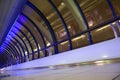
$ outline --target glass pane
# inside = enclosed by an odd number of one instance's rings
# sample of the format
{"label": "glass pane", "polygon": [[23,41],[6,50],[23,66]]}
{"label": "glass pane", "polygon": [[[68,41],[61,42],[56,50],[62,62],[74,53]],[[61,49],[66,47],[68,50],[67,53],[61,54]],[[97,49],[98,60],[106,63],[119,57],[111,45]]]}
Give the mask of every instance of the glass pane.
{"label": "glass pane", "polygon": [[50,44],[47,40],[47,47],[49,48],[46,48],[47,53],[47,57],[48,56],[55,54],[54,51],[54,47],[52,46],[53,47],[48,47],[53,44]]}
{"label": "glass pane", "polygon": [[77,37],[72,39],[73,48],[75,49],[78,48],[89,45],[88,40],[87,34],[82,34],[84,35],[81,35]]}
{"label": "glass pane", "polygon": [[48,54],[48,56],[50,56],[55,54],[53,45],[52,47],[47,48],[46,50]]}
{"label": "glass pane", "polygon": [[[15,38],[17,43],[19,42],[24,50],[26,55],[29,54],[26,52],[26,47],[25,47],[25,44],[22,42],[22,40],[16,35],[14,33],[11,33],[11,36]],[[17,41],[18,41],[18,42]]]}
{"label": "glass pane", "polygon": [[[13,27],[14,31],[18,31],[16,33],[18,34],[25,43],[27,48],[28,48],[29,54],[32,53],[30,46],[30,43],[29,45],[28,41],[24,35],[19,31],[18,30],[18,29],[14,27],[14,29]],[[28,32],[25,32],[25,36],[27,33]],[[22,29],[23,31],[23,28]],[[27,52],[27,49],[26,50]]]}
{"label": "glass pane", "polygon": [[29,57],[29,61],[33,60],[32,59],[32,55],[29,55],[30,59]]}
{"label": "glass pane", "polygon": [[[78,16],[76,17],[77,16],[73,16],[75,15],[75,11],[71,9],[71,5],[69,5],[66,1],[62,0],[52,0],[55,5],[61,14],[66,24],[70,34],[72,36],[77,34],[84,30],[85,29],[82,29],[83,26],[77,24],[80,23],[80,21],[77,23],[76,19],[77,20],[78,20]],[[59,19],[56,23],[56,26],[58,26],[59,27],[57,32],[59,37],[66,37],[67,35],[66,31],[64,31],[66,30],[60,27],[64,25],[61,25],[61,26],[57,24],[59,22],[61,21]],[[70,0],[67,1],[70,2],[68,1],[72,2]]]}
{"label": "glass pane", "polygon": [[34,54],[34,59],[38,59],[38,53],[36,51]]}
{"label": "glass pane", "polygon": [[68,41],[64,41],[66,42],[63,42],[59,44],[58,45],[59,52],[64,52],[69,50],[69,45]]}
{"label": "glass pane", "polygon": [[111,29],[110,25],[105,25],[107,26],[104,26],[100,28],[93,31],[91,31],[92,36],[93,40],[93,43],[97,43],[100,42],[114,38],[114,34],[112,28]]}
{"label": "glass pane", "polygon": [[43,58],[44,56],[44,55],[43,51],[40,51],[40,58]]}
{"label": "glass pane", "polygon": [[32,43],[32,40],[35,45],[33,47],[34,50],[37,50],[37,46],[36,46],[37,44],[39,48],[44,48],[44,43],[43,45],[42,39],[34,25],[28,20],[23,16],[20,16],[20,20],[24,23],[23,19],[24,21],[25,19],[25,24],[27,28],[28,26],[28,28],[31,32],[35,38],[37,42],[36,44],[33,38],[30,33],[29,33],[28,37],[31,38],[32,38],[31,41]]}
{"label": "glass pane", "polygon": [[[28,16],[35,23],[37,28],[36,29],[34,25],[30,23],[30,20],[29,23],[27,23],[28,25],[34,26],[33,29],[37,31],[34,31],[34,34],[35,32],[38,34],[36,36],[38,36],[39,39],[37,39],[39,43],[42,42],[41,35],[39,34],[39,30],[42,34],[45,40],[45,39],[51,43],[53,43],[51,35],[50,35],[49,29],[47,28],[46,24],[42,21],[42,18],[33,9],[27,6],[25,6],[24,10],[23,10],[23,13]],[[44,48],[44,47],[42,47],[43,45],[40,44],[40,46],[41,48]],[[37,29],[38,28],[38,29]]]}
{"label": "glass pane", "polygon": [[[33,48],[35,47],[35,43],[32,36],[31,35],[29,31],[28,33],[28,31],[25,27],[20,24],[16,22],[15,26],[23,32],[29,40]],[[29,47],[30,53],[32,53],[32,51],[30,47],[30,44]],[[27,43],[29,42],[26,40],[25,36],[23,39],[26,41],[27,41]]]}
{"label": "glass pane", "polygon": [[94,26],[102,23],[112,18],[113,18],[112,15],[111,11],[106,0],[78,0],[79,4],[82,9],[85,16],[88,22],[88,24],[90,28]]}
{"label": "glass pane", "polygon": [[[55,34],[57,37],[56,36],[57,40],[58,41],[62,40],[66,38],[67,38],[67,36],[60,38],[62,37],[59,37],[57,33],[58,29],[64,29],[64,28],[58,16],[52,7],[47,0],[38,0],[40,1],[36,0],[38,1],[34,0],[30,0],[35,6],[36,4],[36,6],[43,14],[47,19],[52,27],[52,29],[53,29]],[[46,27],[48,26],[42,21],[42,20],[39,20],[42,24],[43,22]],[[41,2],[42,2],[42,3],[41,4]],[[49,40],[49,42],[50,42],[50,41]]]}
{"label": "glass pane", "polygon": [[117,13],[118,16],[120,16],[120,0],[110,0],[112,3],[116,13]]}

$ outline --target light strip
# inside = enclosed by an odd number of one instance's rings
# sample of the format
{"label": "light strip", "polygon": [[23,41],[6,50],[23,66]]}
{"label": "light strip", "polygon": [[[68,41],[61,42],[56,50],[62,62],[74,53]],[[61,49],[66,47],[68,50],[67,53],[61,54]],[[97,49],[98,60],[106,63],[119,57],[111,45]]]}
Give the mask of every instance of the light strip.
{"label": "light strip", "polygon": [[85,35],[82,35],[73,39],[71,40],[74,41],[75,41],[85,37]]}
{"label": "light strip", "polygon": [[[74,41],[75,41],[85,37],[85,35],[82,35],[73,39],[71,40]],[[69,42],[67,41],[64,42],[60,44],[63,45]]]}
{"label": "light strip", "polygon": [[111,25],[107,25],[101,28],[96,30],[97,32],[109,27]]}
{"label": "light strip", "polygon": [[60,44],[63,45],[69,42],[67,41],[64,42]]}
{"label": "light strip", "polygon": [[[96,31],[100,31],[106,28],[110,27],[110,25],[107,25],[101,28],[96,30]],[[115,25],[116,23],[115,22],[111,23]],[[120,20],[119,21],[120,23]]]}

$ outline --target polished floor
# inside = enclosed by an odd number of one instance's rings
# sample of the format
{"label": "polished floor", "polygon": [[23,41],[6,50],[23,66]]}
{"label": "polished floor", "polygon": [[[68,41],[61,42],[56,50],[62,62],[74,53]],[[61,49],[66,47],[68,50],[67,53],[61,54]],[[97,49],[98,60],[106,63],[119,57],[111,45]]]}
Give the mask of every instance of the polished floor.
{"label": "polished floor", "polygon": [[2,74],[3,76],[0,80],[120,80],[120,59],[115,59],[111,60],[107,60],[95,61],[79,63],[73,64],[59,65],[55,66],[41,67],[32,68],[26,69],[6,71]]}

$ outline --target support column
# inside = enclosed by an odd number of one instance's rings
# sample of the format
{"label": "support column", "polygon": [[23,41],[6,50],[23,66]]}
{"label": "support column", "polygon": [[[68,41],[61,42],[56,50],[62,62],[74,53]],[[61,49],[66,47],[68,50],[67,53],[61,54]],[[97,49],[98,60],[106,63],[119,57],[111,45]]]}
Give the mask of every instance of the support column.
{"label": "support column", "polygon": [[63,0],[63,1],[67,7],[68,7],[75,19],[79,25],[79,29],[82,31],[86,29],[86,26],[83,19],[78,10],[78,9],[75,4],[73,0]]}
{"label": "support column", "polygon": [[115,22],[117,23],[116,24],[119,30],[120,33],[120,24],[119,20]]}
{"label": "support column", "polygon": [[118,36],[114,25],[111,23],[110,25],[113,31],[115,38],[118,38]]}
{"label": "support column", "polygon": [[[71,11],[72,13],[79,25],[79,28],[82,30],[88,30],[89,28],[89,26],[86,19],[84,14],[77,1],[75,0],[63,0]],[[93,45],[92,37],[90,31],[86,34],[88,34],[88,38],[90,46],[92,43]]]}

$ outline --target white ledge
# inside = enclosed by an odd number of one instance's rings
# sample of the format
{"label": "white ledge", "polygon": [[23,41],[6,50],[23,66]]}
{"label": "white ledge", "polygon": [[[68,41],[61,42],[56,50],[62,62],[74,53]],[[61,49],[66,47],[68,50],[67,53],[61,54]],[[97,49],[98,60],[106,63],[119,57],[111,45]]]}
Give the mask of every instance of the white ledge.
{"label": "white ledge", "polygon": [[43,58],[35,60],[28,62],[27,62],[20,64],[12,66],[12,69],[11,67],[7,67],[6,70],[15,69],[22,69],[26,68],[39,67],[47,66],[56,65],[67,64],[76,63],[89,61],[100,60],[105,59],[120,58],[120,38],[116,38],[118,39],[114,39],[102,42],[92,45],[84,47],[77,49],[76,49],[69,51],[61,53],[56,55],[50,56]]}

